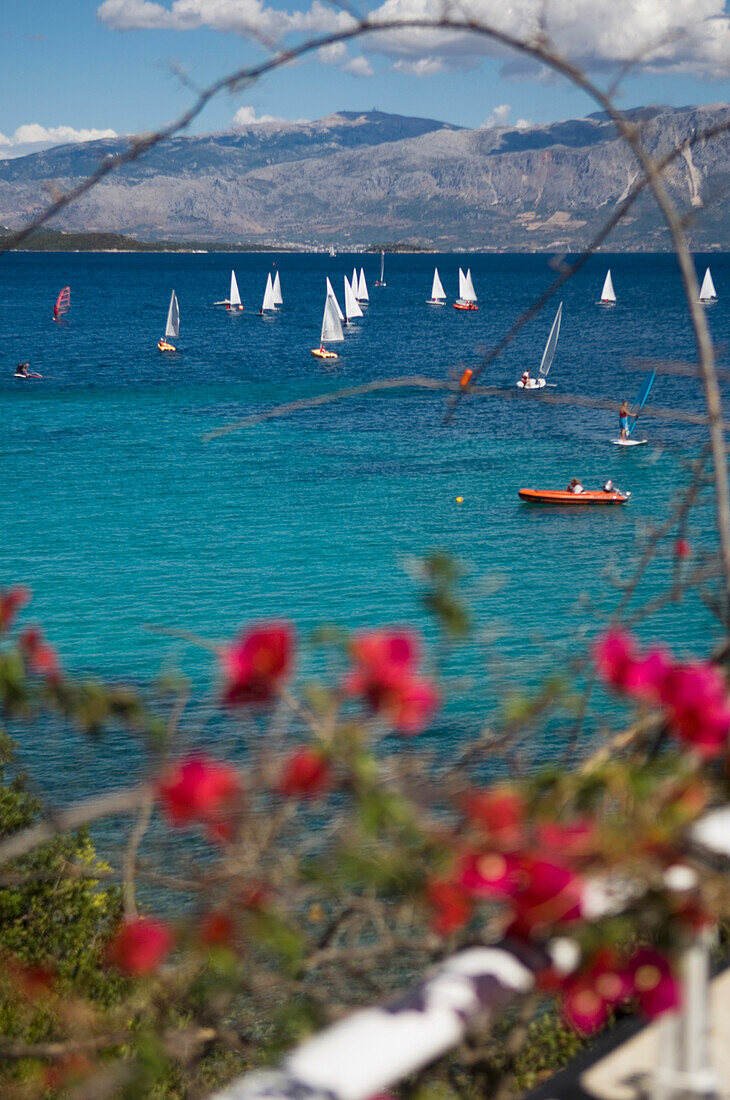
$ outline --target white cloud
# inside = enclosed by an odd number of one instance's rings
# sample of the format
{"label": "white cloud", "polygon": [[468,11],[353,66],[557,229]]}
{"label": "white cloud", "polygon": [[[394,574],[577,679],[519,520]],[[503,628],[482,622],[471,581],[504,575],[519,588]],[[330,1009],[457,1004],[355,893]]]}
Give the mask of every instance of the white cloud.
{"label": "white cloud", "polygon": [[358,77],[373,77],[375,74],[372,66],[369,60],[362,55],[358,55],[350,60],[341,67],[343,71]]}
{"label": "white cloud", "polygon": [[318,60],[323,63],[336,65],[343,71],[358,77],[371,77],[375,75],[371,62],[361,55],[350,58],[344,42],[334,42],[320,48],[317,52]]}
{"label": "white cloud", "polygon": [[393,63],[393,67],[396,71],[421,77],[428,76],[444,71],[444,64],[441,58],[425,56],[414,60],[408,60],[400,59]]}
{"label": "white cloud", "polygon": [[254,106],[246,105],[238,109],[235,114],[231,124],[233,129],[244,129],[254,125],[270,123],[285,124],[300,124],[308,122],[310,120],[302,119],[288,120],[280,117],[266,114],[256,117],[256,110]]}
{"label": "white cloud", "polygon": [[[601,5],[592,0],[469,0],[468,11],[456,7],[451,14],[460,21],[477,21],[522,40],[540,32],[544,15],[548,33],[560,52],[579,63],[593,69],[636,61],[638,69],[690,73],[703,77],[726,77],[730,63],[730,19],[725,11],[725,0],[616,0]],[[301,12],[266,6],[263,0],[104,0],[96,14],[108,26],[122,30],[158,28],[181,31],[204,27],[275,41],[293,33],[329,33],[355,25],[349,13],[315,0]],[[403,62],[399,70],[425,76],[439,60],[445,69],[472,67],[482,56],[513,57],[503,46],[466,31],[446,32],[435,27],[385,32],[367,40],[365,50],[387,54]],[[424,20],[438,22],[443,16],[445,0],[386,0],[369,15],[377,21]],[[509,67],[514,75],[528,76],[525,65]]]}
{"label": "white cloud", "polygon": [[114,138],[119,136],[113,129],[98,129],[90,128],[78,129],[68,126],[46,127],[36,123],[32,123],[19,126],[11,137],[0,133],[0,159],[9,159],[44,150],[58,145],[91,141],[106,138]]}
{"label": "white cloud", "polygon": [[522,118],[518,118],[513,124],[509,120],[513,108],[508,104],[501,104],[493,109],[491,113],[484,121],[479,128],[482,129],[487,129],[503,127],[512,127],[518,129],[529,128],[532,124],[529,120]]}
{"label": "white cloud", "polygon": [[348,57],[347,50],[345,43],[340,41],[329,44],[320,48],[317,53],[318,60],[326,64],[338,64]]}

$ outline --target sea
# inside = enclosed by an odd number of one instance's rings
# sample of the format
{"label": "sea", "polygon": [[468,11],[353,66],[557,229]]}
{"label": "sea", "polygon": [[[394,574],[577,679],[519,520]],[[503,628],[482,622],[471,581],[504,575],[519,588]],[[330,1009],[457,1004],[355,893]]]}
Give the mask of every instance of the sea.
{"label": "sea", "polygon": [[[67,671],[147,687],[162,674],[182,672],[191,681],[191,715],[183,736],[214,754],[236,751],[236,734],[210,720],[218,674],[210,652],[178,636],[186,632],[219,642],[272,617],[292,622],[298,635],[297,685],[337,678],[337,658],[318,639],[336,632],[409,623],[424,635],[424,668],[438,671],[448,701],[421,742],[449,757],[497,715],[539,689],[545,675],[558,674],[582,686],[580,657],[615,609],[647,539],[679,498],[706,438],[704,427],[645,416],[636,429],[649,445],[629,450],[614,447],[619,401],[636,397],[651,361],[695,362],[693,337],[675,260],[669,255],[598,255],[530,322],[483,376],[483,382],[512,388],[526,366],[536,373],[559,300],[564,314],[548,392],[608,400],[606,410],[544,404],[529,394],[518,400],[465,396],[449,419],[447,394],[422,390],[386,390],[312,406],[206,441],[207,433],[281,404],[404,374],[456,380],[483,356],[555,277],[548,255],[386,254],[384,287],[377,287],[379,255],[255,253],[131,254],[13,253],[0,257],[1,584],[28,583],[34,598],[22,621],[41,623]],[[46,797],[63,804],[95,789],[126,783],[141,763],[139,748],[121,730],[94,741],[50,724],[17,729],[20,762]],[[424,603],[423,558],[435,552],[449,554],[460,566],[459,596],[469,608],[474,629],[467,640],[445,642]],[[662,640],[681,654],[706,653],[721,630],[708,608],[689,595],[636,627],[644,640]],[[330,362],[315,360],[328,276],[340,298],[353,266],[365,271],[371,299]],[[597,489],[609,478],[633,495],[624,508],[548,509],[520,503],[519,488],[565,488],[572,476]],[[696,258],[699,277],[709,261],[720,299],[707,313],[725,367],[730,329],[730,254]],[[701,413],[702,393],[697,379],[659,373],[648,405]],[[427,304],[436,265],[451,303],[460,266],[471,268],[480,310],[466,313]],[[665,591],[672,571],[674,532],[662,542],[632,602],[634,609]],[[716,549],[711,494],[705,491],[685,530],[695,563]],[[551,761],[569,744],[572,718],[566,713],[536,728],[529,758]],[[173,288],[180,302],[180,334],[175,355],[157,351]],[[258,316],[267,275],[279,271],[284,302],[276,314]],[[226,297],[234,267],[245,310],[233,314],[212,303]],[[71,287],[71,309],[60,324],[52,321],[52,306],[64,284]],[[618,298],[612,310],[596,305],[609,266]],[[15,380],[15,363],[26,359],[42,380]],[[595,732],[603,721],[599,696],[589,724]]]}

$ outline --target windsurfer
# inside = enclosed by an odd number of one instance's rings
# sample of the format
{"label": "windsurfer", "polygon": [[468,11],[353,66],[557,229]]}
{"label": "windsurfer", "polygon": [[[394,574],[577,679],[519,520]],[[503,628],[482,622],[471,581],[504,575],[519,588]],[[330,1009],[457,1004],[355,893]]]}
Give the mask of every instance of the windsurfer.
{"label": "windsurfer", "polygon": [[620,436],[621,440],[627,440],[629,437],[629,407],[627,401],[624,399],[621,404],[619,414]]}
{"label": "windsurfer", "polygon": [[60,311],[58,305],[54,303],[53,310],[53,320],[58,321],[60,315]]}

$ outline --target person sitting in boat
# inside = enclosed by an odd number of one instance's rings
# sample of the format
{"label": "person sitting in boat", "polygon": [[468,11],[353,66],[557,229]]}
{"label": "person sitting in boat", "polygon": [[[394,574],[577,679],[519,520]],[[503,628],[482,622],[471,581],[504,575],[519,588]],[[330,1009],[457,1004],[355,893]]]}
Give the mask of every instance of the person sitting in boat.
{"label": "person sitting in boat", "polygon": [[624,399],[621,404],[619,414],[620,436],[621,440],[627,440],[629,436],[629,407],[627,401]]}
{"label": "person sitting in boat", "polygon": [[584,488],[578,479],[574,477],[568,484],[567,491],[575,494],[579,494],[584,492]]}
{"label": "person sitting in boat", "polygon": [[524,388],[529,388],[530,382],[530,375],[529,370],[524,370],[521,377],[521,381]]}
{"label": "person sitting in boat", "polygon": [[30,364],[27,362],[21,362],[23,363],[18,363],[15,371],[15,375],[21,377],[28,377],[29,373],[29,368]]}

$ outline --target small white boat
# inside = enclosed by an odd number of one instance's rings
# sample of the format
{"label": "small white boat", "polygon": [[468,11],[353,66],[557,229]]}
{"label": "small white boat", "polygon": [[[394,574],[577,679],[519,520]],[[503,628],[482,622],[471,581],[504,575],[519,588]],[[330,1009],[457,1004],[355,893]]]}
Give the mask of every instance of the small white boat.
{"label": "small white boat", "polygon": [[330,258],[335,258],[336,254],[336,252],[334,246],[330,246],[329,250],[329,254]]}
{"label": "small white boat", "polygon": [[537,378],[529,378],[529,371],[525,371],[522,377],[516,384],[518,388],[533,390],[544,388],[547,383],[547,379],[554,357],[559,335],[562,315],[562,301],[559,306],[550,331],[543,353]]}
{"label": "small white boat", "polygon": [[717,301],[717,295],[709,266],[708,266],[705,273],[700,292],[699,301],[703,304],[711,304]]}
{"label": "small white boat", "polygon": [[236,311],[242,311],[243,307],[234,270],[231,270],[231,276],[230,289],[228,298],[214,303],[214,305],[225,305],[227,310]]}
{"label": "small white boat", "polygon": [[365,277],[364,269],[361,266],[359,278],[359,282],[356,286],[354,283],[352,288],[359,302],[369,303],[369,294]]}
{"label": "small white boat", "polygon": [[279,271],[277,269],[274,279],[272,288],[274,305],[276,308],[283,304]]}
{"label": "small white boat", "polygon": [[179,325],[180,321],[179,312],[179,307],[175,292],[173,289],[168,310],[164,337],[159,340],[157,345],[159,350],[164,352],[177,351],[176,347],[170,341],[179,337]]}
{"label": "small white boat", "polygon": [[431,297],[428,301],[428,304],[440,305],[444,305],[446,297],[439,275],[437,268],[435,268],[432,286]]}
{"label": "small white boat", "polygon": [[344,291],[345,311],[347,322],[364,316],[359,304],[352,287],[346,275],[344,277]]}
{"label": "small white boat", "polygon": [[616,296],[613,285],[610,268],[608,269],[603,286],[600,300],[598,304],[606,306],[612,306],[616,304]]}
{"label": "small white boat", "polygon": [[268,311],[274,311],[276,307],[274,296],[271,274],[269,272],[267,279],[264,295],[261,308],[259,312],[261,316]]}
{"label": "small white boat", "polygon": [[385,254],[383,248],[380,251],[381,262],[380,279],[375,282],[375,287],[384,287],[387,285],[384,279],[384,256]]}
{"label": "small white boat", "polygon": [[315,357],[321,359],[338,359],[338,354],[324,347],[327,343],[344,341],[344,337],[339,315],[339,308],[333,294],[328,293],[325,304],[321,332],[320,344],[319,348],[311,349],[311,354]]}

